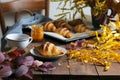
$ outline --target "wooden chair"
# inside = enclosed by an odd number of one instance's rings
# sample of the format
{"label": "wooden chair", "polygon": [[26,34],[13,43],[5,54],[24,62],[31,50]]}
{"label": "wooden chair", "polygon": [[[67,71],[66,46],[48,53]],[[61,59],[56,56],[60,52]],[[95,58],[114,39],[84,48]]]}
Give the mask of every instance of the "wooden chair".
{"label": "wooden chair", "polygon": [[15,13],[14,19],[15,17],[15,21],[16,23],[19,17],[19,15],[21,12],[25,12],[24,11],[29,13],[31,15],[34,13],[32,12],[39,11],[43,11],[41,10],[45,9],[45,16],[49,16],[49,1],[51,0],[16,0],[12,1],[3,3],[0,3],[0,22],[1,26],[2,34],[4,34],[6,29],[5,18],[4,13]]}

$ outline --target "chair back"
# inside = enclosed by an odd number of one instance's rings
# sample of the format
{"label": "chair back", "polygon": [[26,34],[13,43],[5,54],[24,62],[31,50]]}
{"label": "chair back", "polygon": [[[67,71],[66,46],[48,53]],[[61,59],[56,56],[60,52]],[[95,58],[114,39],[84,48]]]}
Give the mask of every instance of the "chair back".
{"label": "chair back", "polygon": [[1,1],[0,6],[0,22],[1,26],[2,34],[4,34],[6,29],[5,18],[4,13],[15,13],[15,17],[14,18],[16,23],[19,17],[20,13],[25,12],[29,13],[31,15],[34,13],[32,12],[39,11],[43,11],[41,10],[45,9],[45,16],[47,16],[48,18],[49,14],[49,4],[50,0],[16,0],[8,2],[4,2],[2,3]]}

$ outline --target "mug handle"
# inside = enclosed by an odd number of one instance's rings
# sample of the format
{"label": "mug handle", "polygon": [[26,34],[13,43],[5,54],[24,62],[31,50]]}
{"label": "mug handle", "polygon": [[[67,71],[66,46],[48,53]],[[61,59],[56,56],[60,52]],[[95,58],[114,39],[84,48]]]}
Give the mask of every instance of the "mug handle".
{"label": "mug handle", "polygon": [[29,37],[29,43],[28,44],[32,42],[33,40],[33,38],[31,37]]}

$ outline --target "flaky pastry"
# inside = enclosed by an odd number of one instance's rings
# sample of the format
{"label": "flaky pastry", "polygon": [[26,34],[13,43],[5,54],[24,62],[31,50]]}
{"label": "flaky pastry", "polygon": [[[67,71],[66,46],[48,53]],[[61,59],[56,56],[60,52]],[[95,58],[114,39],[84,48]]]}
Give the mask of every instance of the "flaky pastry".
{"label": "flaky pastry", "polygon": [[76,25],[74,28],[74,32],[78,33],[90,31],[90,29],[84,24],[78,24],[80,25]]}
{"label": "flaky pastry", "polygon": [[72,37],[72,33],[70,32],[71,31],[66,28],[59,28],[56,30],[56,34],[57,33],[67,38],[71,38]]}
{"label": "flaky pastry", "polygon": [[56,30],[56,26],[51,22],[47,22],[43,24],[43,30],[46,31],[54,32]]}
{"label": "flaky pastry", "polygon": [[63,54],[63,51],[62,51],[56,48],[58,47],[54,46],[56,45],[50,42],[47,42],[45,43],[40,46],[35,47],[35,50],[42,55],[47,57],[61,55],[59,54]]}

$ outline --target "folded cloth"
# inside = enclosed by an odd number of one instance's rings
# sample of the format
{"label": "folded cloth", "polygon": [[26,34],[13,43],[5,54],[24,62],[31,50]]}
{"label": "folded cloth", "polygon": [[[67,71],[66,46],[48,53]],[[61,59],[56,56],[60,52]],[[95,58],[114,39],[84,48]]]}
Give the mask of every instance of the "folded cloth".
{"label": "folded cloth", "polygon": [[41,15],[37,13],[33,13],[35,14],[29,17],[20,19],[19,21],[12,26],[8,28],[6,32],[1,39],[1,51],[5,51],[4,50],[6,43],[5,37],[7,34],[14,33],[18,33],[22,34],[22,27],[23,25],[27,25],[40,24],[44,22],[50,21],[53,20],[45,16]]}

